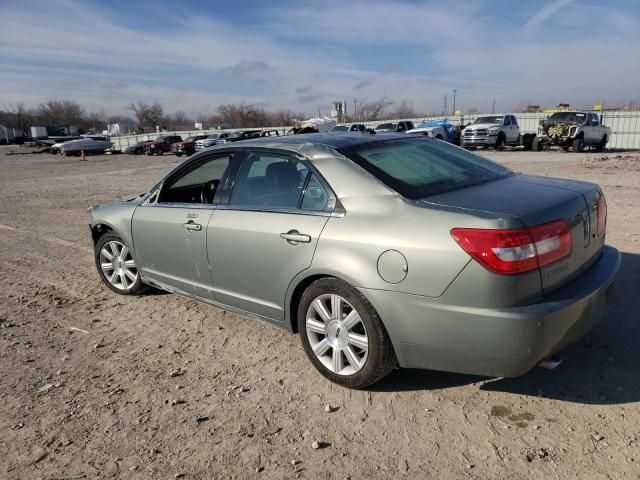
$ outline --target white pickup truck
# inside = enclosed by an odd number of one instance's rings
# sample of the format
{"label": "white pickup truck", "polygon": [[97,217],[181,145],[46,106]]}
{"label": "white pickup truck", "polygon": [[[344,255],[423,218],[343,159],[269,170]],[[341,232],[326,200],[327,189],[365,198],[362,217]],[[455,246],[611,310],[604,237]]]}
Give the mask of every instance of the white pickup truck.
{"label": "white pickup truck", "polygon": [[505,146],[515,146],[520,145],[520,130],[515,116],[511,114],[505,114],[503,115],[494,115],[480,116],[471,124],[464,128],[461,135],[461,146],[464,148],[484,146],[487,147],[493,147],[497,150],[501,150]]}
{"label": "white pickup truck", "polygon": [[585,112],[566,111],[553,113],[549,118],[540,122],[538,133],[533,142],[532,148],[537,151],[548,148],[553,145],[558,146],[566,151],[570,148],[576,152],[582,152],[586,146],[592,147],[599,151],[603,151],[611,135],[609,127],[602,125],[601,117],[597,113]]}

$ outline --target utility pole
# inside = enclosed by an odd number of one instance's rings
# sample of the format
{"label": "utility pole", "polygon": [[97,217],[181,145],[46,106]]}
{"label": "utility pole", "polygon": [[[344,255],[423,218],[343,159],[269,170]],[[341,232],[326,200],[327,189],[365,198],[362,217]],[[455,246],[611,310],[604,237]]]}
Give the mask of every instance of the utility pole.
{"label": "utility pole", "polygon": [[357,113],[358,113],[357,109],[357,105],[358,101],[355,97],[353,100],[354,106],[354,122],[357,122],[358,120]]}
{"label": "utility pole", "polygon": [[453,115],[455,115],[456,109],[456,97],[457,89],[453,89]]}
{"label": "utility pole", "polygon": [[495,106],[496,100],[494,97],[493,102],[492,109],[492,113],[495,113]]}
{"label": "utility pole", "polygon": [[443,116],[446,116],[448,111],[448,99],[446,93],[444,96],[443,104],[443,108],[442,112]]}

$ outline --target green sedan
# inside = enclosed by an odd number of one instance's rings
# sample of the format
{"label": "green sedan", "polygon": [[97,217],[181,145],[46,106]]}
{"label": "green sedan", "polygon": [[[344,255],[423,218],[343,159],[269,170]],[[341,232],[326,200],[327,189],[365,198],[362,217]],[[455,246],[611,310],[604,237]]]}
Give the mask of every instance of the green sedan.
{"label": "green sedan", "polygon": [[351,388],[364,388],[381,379],[397,366],[494,376],[519,376],[587,333],[603,315],[621,262],[619,252],[605,243],[607,204],[596,184],[520,174],[450,144],[422,136],[399,134],[356,134],[329,133],[251,140],[208,148],[178,166],[148,192],[112,204],[90,207],[90,227],[97,269],[105,285],[118,294],[138,295],[150,286],[181,294],[299,334],[304,350],[318,371],[332,381]]}

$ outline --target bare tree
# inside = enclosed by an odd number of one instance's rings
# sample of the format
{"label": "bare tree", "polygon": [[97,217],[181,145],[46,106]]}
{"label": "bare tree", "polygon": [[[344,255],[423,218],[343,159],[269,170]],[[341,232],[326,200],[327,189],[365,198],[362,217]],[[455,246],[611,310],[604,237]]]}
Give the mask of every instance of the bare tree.
{"label": "bare tree", "polygon": [[126,108],[133,112],[135,116],[139,126],[144,127],[144,126],[151,127],[160,126],[163,122],[163,107],[157,102],[150,104],[142,101],[138,101],[134,103],[133,102]]}
{"label": "bare tree", "polygon": [[389,117],[398,119],[405,118],[415,118],[417,115],[416,111],[410,101],[402,100],[400,104],[393,111],[389,112]]}
{"label": "bare tree", "polygon": [[183,111],[178,111],[168,116],[169,122],[171,125],[175,125],[180,126],[189,124],[194,123],[192,119]]}
{"label": "bare tree", "polygon": [[46,125],[76,125],[82,122],[85,116],[85,112],[82,106],[75,102],[70,100],[48,100],[38,106],[38,120]]}
{"label": "bare tree", "polygon": [[20,129],[26,133],[31,125],[32,126],[34,118],[34,111],[27,109],[23,101],[18,101],[14,106],[10,107],[10,112],[13,117],[13,126]]}
{"label": "bare tree", "polygon": [[250,104],[246,104],[244,102],[237,104],[226,104],[218,106],[217,111],[222,122],[238,128],[253,128],[263,126],[268,126],[272,121],[272,116],[263,109]]}
{"label": "bare tree", "polygon": [[364,121],[370,121],[382,119],[385,115],[385,113],[389,107],[394,103],[387,98],[383,98],[370,102],[361,101],[358,111],[358,116],[359,120]]}

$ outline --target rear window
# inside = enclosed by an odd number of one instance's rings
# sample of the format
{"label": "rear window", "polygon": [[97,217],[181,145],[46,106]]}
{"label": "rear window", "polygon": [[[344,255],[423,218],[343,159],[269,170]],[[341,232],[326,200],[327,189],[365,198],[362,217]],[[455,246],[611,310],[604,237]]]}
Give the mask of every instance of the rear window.
{"label": "rear window", "polygon": [[442,193],[496,180],[512,174],[511,170],[462,149],[434,140],[410,137],[406,139],[397,139],[360,145],[339,151],[380,180],[387,186],[409,199],[415,200]]}

